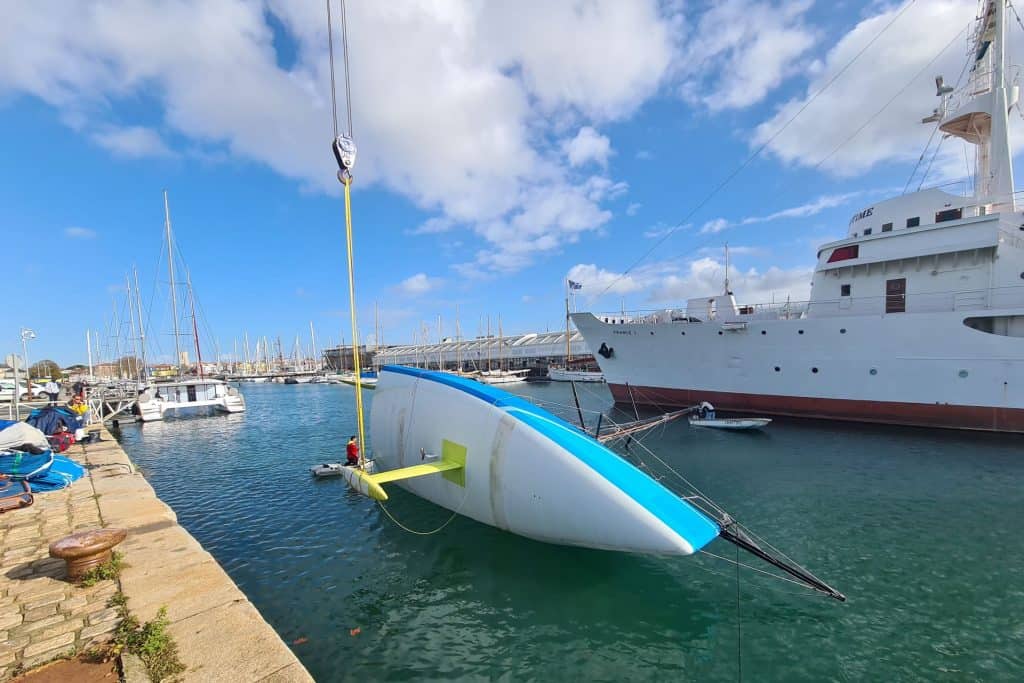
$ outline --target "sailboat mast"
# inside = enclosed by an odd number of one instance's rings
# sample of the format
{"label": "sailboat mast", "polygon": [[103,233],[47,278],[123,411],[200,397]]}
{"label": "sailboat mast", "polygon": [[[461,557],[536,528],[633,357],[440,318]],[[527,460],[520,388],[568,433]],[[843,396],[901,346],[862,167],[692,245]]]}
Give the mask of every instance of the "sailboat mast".
{"label": "sailboat mast", "polygon": [[316,343],[314,326],[312,321],[310,321],[310,329],[312,349],[312,368],[315,372],[319,370],[319,357],[317,353],[317,348]]}
{"label": "sailboat mast", "polygon": [[461,330],[459,314],[459,306],[457,303],[455,307],[456,323],[456,329],[455,333],[456,337],[456,371],[460,373],[462,372],[461,350]]}
{"label": "sailboat mast", "polygon": [[566,284],[565,307],[565,321],[566,325],[565,329],[566,333],[566,358],[565,365],[567,371],[568,369],[568,364],[571,359],[570,330],[569,287],[569,283],[567,279]]}
{"label": "sailboat mast", "polygon": [[487,320],[487,326],[486,330],[487,340],[487,371],[490,372],[491,368],[492,351],[491,346],[492,343],[491,334],[490,317],[488,313]]}
{"label": "sailboat mast", "polygon": [[135,322],[135,308],[133,304],[133,297],[130,277],[126,272],[127,298],[127,302],[130,315],[130,332],[132,340],[132,344],[133,360],[135,364],[135,375],[137,381],[141,381],[141,371],[139,365],[139,361],[138,340]]}
{"label": "sailboat mast", "polygon": [[139,330],[141,357],[141,372],[140,379],[145,379],[147,363],[146,360],[146,352],[145,329],[143,317],[143,312],[139,285],[137,268],[133,264],[133,274],[135,282],[135,291],[139,326]]}
{"label": "sailboat mast", "polygon": [[195,301],[194,292],[192,288],[190,276],[190,271],[186,270],[187,286],[189,293],[194,340],[197,357],[199,376],[201,380],[204,376],[203,365],[200,346],[195,309]]}
{"label": "sailboat mast", "polygon": [[168,193],[165,189],[164,191],[166,243],[167,242],[170,290],[172,309],[173,332],[175,347],[175,355],[174,364],[178,371],[178,375],[181,375],[178,318],[176,296],[171,222],[169,214],[169,208]]}

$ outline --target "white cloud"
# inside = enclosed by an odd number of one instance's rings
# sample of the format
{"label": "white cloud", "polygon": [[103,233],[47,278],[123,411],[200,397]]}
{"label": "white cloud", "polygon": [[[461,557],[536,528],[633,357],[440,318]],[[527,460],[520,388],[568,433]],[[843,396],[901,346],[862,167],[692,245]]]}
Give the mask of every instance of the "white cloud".
{"label": "white cloud", "polygon": [[639,160],[650,160],[654,158],[653,152],[645,149],[641,149],[636,152],[635,158]]}
{"label": "white cloud", "polygon": [[639,203],[630,203],[627,207],[625,211],[627,216],[635,216],[643,206]]}
{"label": "white cloud", "polygon": [[[485,246],[478,269],[519,267],[601,225],[609,218],[601,203],[612,195],[606,191],[599,199],[548,141],[583,123],[597,124],[628,116],[656,92],[674,55],[673,24],[655,0],[594,0],[585,4],[447,2],[413,1],[398,3],[349,3],[354,129],[361,156],[355,173],[363,186],[375,183],[405,195],[419,207],[474,232]],[[99,3],[68,3],[57,22],[42,3],[16,3],[6,8],[0,30],[0,96],[28,93],[57,108],[71,126],[121,154],[150,155],[163,152],[153,128],[167,131],[187,147],[261,164],[317,190],[337,192],[334,163],[327,149],[331,134],[326,39],[322,4],[293,2],[109,0]],[[531,228],[539,246],[525,253],[493,239],[495,225],[512,225],[538,213],[533,202],[564,207],[547,213],[548,222]],[[109,115],[120,101],[142,97],[158,106],[147,119],[114,131]],[[295,44],[295,64],[280,68],[266,11],[278,18]]]}
{"label": "white cloud", "polygon": [[589,126],[584,126],[573,139],[563,142],[562,147],[572,167],[579,167],[589,162],[593,162],[606,168],[608,158],[611,153],[611,147],[609,138],[600,134],[593,128]]}
{"label": "white cloud", "polygon": [[445,233],[455,228],[455,222],[444,216],[431,217],[413,230],[409,231],[409,234],[420,235]]}
{"label": "white cloud", "polygon": [[[804,267],[785,269],[772,266],[763,272],[753,267],[743,271],[732,265],[729,270],[730,290],[734,292],[739,304],[757,304],[785,300],[788,296],[793,301],[806,301],[810,295],[810,283],[814,268]],[[712,257],[703,257],[690,262],[686,269],[677,274],[666,275],[652,285],[648,298],[648,302],[666,305],[680,305],[687,299],[723,292],[724,288],[725,265]]]}
{"label": "white cloud", "polygon": [[77,226],[65,228],[64,233],[66,237],[78,239],[91,239],[95,238],[97,233],[94,230]]}
{"label": "white cloud", "polygon": [[[938,0],[914,4],[830,88],[816,98],[794,123],[768,146],[769,151],[785,162],[806,166],[817,166],[844,177],[858,174],[885,160],[912,161],[918,157],[932,129],[919,121],[938,105],[934,84],[935,74],[944,74],[948,82],[954,82],[964,63],[964,35],[953,37],[973,19],[978,4],[973,0]],[[772,117],[758,126],[751,145],[763,144],[868,43],[891,21],[900,8],[892,5],[887,10],[865,19],[839,40],[810,74],[806,95],[787,102]],[[909,87],[883,113],[872,119],[885,103],[909,83]],[[866,122],[864,130],[827,160],[834,149]],[[953,39],[952,44],[930,68],[923,68]],[[949,149],[962,157],[961,145],[947,143]],[[910,81],[919,71],[916,82]]]}
{"label": "white cloud", "polygon": [[[583,284],[582,294],[589,303],[610,295],[642,294],[646,303],[661,306],[682,306],[687,299],[719,293],[724,289],[725,267],[723,262],[710,256],[704,256],[688,262],[658,262],[638,268],[626,275],[603,269],[594,264],[578,264],[569,270],[567,277]],[[756,268],[740,269],[733,263],[729,270],[730,288],[735,294],[739,303],[765,303],[784,300],[789,296],[793,302],[809,299],[813,268],[801,267],[786,269],[772,266],[763,271]],[[754,253],[755,249],[742,247],[736,250],[730,249],[730,254]]]}
{"label": "white cloud", "polygon": [[724,218],[715,218],[704,223],[700,230],[700,234],[716,234],[730,227],[730,223]]}
{"label": "white cloud", "polygon": [[802,218],[816,215],[824,210],[844,205],[854,198],[864,193],[858,191],[833,195],[823,195],[812,201],[801,205],[785,209],[763,216],[756,216],[744,218],[740,223],[744,225],[774,221],[783,218]]}
{"label": "white cloud", "polygon": [[723,218],[717,218],[706,222],[700,230],[700,234],[716,234],[734,226],[756,224],[789,218],[793,219],[804,218],[816,215],[827,209],[844,205],[854,198],[865,193],[860,191],[830,195],[824,195],[804,204],[784,209],[762,216],[751,216],[743,218],[735,222],[731,222]]}
{"label": "white cloud", "polygon": [[429,277],[424,273],[418,273],[402,281],[397,287],[406,294],[413,296],[417,296],[438,288],[444,283],[440,278]]}
{"label": "white cloud", "polygon": [[151,157],[168,157],[173,156],[173,152],[168,148],[159,134],[148,128],[140,126],[132,126],[124,128],[108,127],[89,135],[92,140],[118,157],[132,159]]}
{"label": "white cloud", "polygon": [[760,101],[788,77],[797,72],[799,60],[815,43],[816,36],[802,21],[811,4],[811,0],[802,0],[775,5],[770,2],[751,2],[747,0],[719,0],[711,9],[703,14],[688,39],[680,69],[684,79],[682,94],[690,102],[701,102],[711,110],[747,107]]}

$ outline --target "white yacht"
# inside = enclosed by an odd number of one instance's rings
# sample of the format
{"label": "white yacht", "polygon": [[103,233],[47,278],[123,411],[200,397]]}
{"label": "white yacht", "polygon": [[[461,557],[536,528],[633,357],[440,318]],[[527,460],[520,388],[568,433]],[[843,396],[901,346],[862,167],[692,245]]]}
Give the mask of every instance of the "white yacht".
{"label": "white yacht", "polygon": [[685,406],[708,400],[725,411],[1024,433],[1024,214],[1016,209],[1007,112],[1018,103],[1017,72],[1005,68],[1006,1],[987,0],[973,30],[967,84],[957,91],[936,78],[939,107],[923,121],[937,126],[940,134],[965,140],[977,150],[973,196],[958,196],[939,189],[925,189],[865,207],[850,218],[847,237],[819,248],[810,301],[799,304],[738,304],[732,292],[688,299],[684,308],[632,315],[580,313],[572,318],[599,362],[616,400],[641,404]]}
{"label": "white yacht", "polygon": [[238,390],[221,380],[206,378],[174,381],[154,384],[140,394],[138,399],[139,419],[144,422],[163,420],[165,415],[169,411],[210,407],[222,412],[230,413],[245,412],[245,399]]}

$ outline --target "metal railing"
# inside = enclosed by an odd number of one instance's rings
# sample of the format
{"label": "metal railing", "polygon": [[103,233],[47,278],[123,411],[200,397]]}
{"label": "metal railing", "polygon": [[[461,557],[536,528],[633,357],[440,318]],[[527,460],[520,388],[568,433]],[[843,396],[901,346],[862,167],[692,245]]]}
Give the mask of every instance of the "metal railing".
{"label": "metal railing", "polygon": [[715,310],[709,315],[704,312],[696,315],[684,308],[651,309],[593,314],[606,324],[654,324],[723,321],[738,321],[796,319],[805,317],[882,314],[902,307],[906,313],[983,310],[1024,308],[1024,286],[1005,287],[947,292],[884,295],[867,297],[843,297],[821,300],[776,302],[744,305],[738,305],[735,310]]}

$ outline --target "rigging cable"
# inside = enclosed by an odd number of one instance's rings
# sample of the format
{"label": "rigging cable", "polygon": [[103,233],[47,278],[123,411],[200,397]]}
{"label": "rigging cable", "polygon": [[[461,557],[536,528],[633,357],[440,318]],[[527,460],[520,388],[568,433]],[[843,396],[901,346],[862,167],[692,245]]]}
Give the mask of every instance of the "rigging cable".
{"label": "rigging cable", "polygon": [[353,354],[353,368],[355,376],[357,420],[360,451],[360,468],[364,468],[366,443],[365,438],[361,366],[355,292],[353,235],[351,211],[351,186],[353,177],[351,172],[354,166],[356,150],[352,135],[352,118],[351,95],[349,84],[349,70],[347,24],[344,0],[340,0],[342,24],[342,37],[346,86],[346,101],[349,129],[345,135],[337,135],[337,96],[335,84],[333,50],[333,29],[330,10],[330,0],[327,1],[328,37],[330,57],[332,110],[334,114],[334,126],[335,136],[332,142],[332,150],[339,165],[338,179],[344,187],[345,225],[348,273],[349,297]]}
{"label": "rigging cable", "polygon": [[693,208],[642,255],[605,287],[597,296],[601,296],[653,253],[691,218],[707,204],[741,172],[751,163],[801,115],[810,105],[832,85],[914,4],[916,0],[909,0],[901,10],[851,59],[817,91],[778,129],[737,167],[721,181]]}

